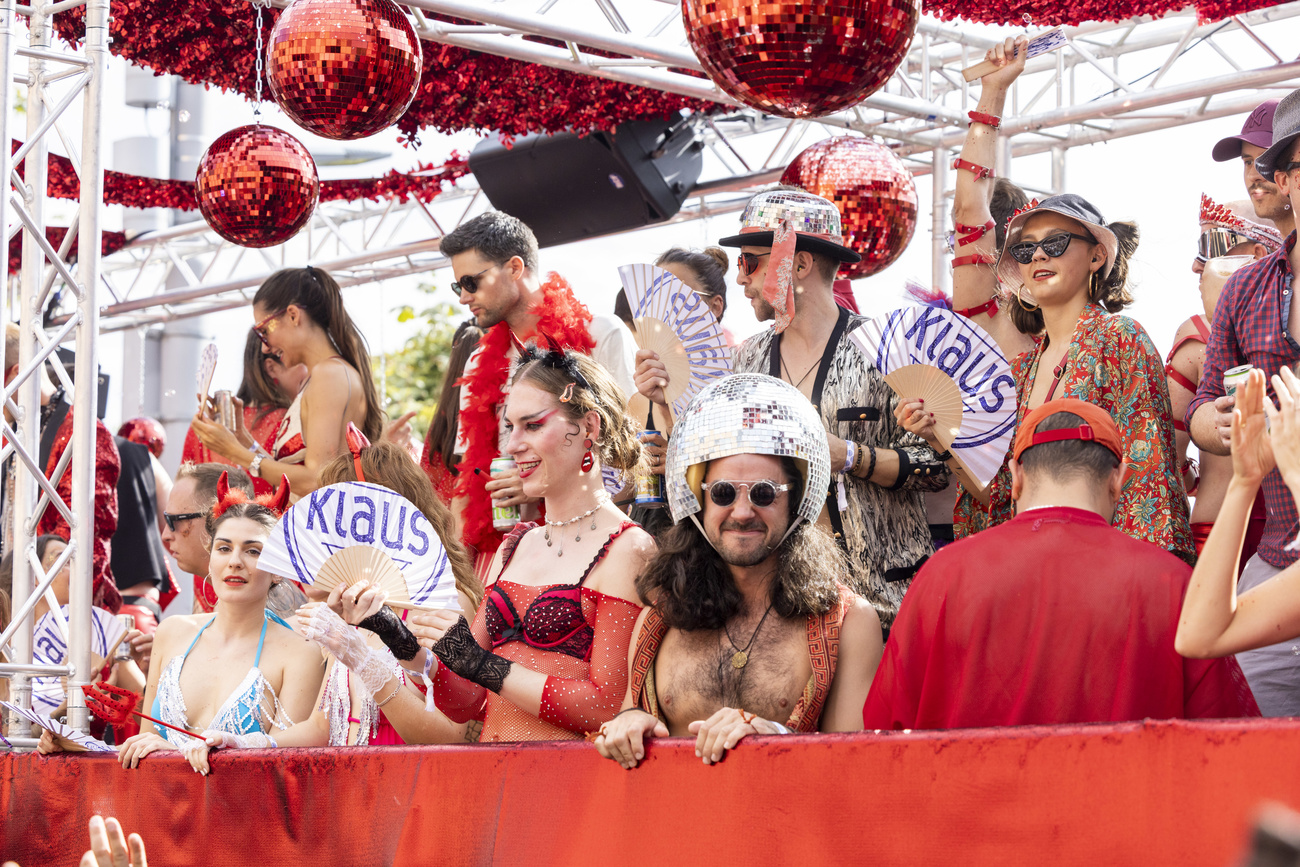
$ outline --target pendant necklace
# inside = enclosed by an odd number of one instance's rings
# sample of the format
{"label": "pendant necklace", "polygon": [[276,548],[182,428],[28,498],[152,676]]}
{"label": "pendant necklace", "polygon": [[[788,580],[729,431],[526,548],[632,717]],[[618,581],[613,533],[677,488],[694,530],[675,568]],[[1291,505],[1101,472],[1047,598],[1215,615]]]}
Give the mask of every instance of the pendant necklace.
{"label": "pendant necklace", "polygon": [[[591,517],[590,530],[596,530],[596,521],[594,514],[610,500],[608,493],[601,491],[596,505],[585,513],[564,521],[552,521],[548,519],[544,519],[546,527],[544,538],[548,548],[553,546],[551,535],[552,528],[559,528],[559,548],[557,552],[558,558],[563,556],[563,528]],[[581,526],[575,538],[575,542],[581,542]]]}
{"label": "pendant necklace", "polygon": [[[737,649],[731,658],[731,664],[734,670],[741,670],[747,665],[749,657],[748,652],[755,640],[775,602],[769,604],[768,608],[760,620],[749,641],[743,649]],[[724,633],[732,647],[737,648],[735,643],[731,638],[724,622]]]}

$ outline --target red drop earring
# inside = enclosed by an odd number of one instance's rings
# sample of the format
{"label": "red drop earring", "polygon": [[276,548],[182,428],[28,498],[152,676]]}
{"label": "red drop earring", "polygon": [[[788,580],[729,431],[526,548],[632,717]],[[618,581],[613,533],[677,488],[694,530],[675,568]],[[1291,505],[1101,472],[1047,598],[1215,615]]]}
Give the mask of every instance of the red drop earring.
{"label": "red drop earring", "polygon": [[590,472],[594,466],[594,457],[592,451],[594,444],[592,438],[587,438],[584,442],[586,450],[582,460],[581,467],[582,473]]}

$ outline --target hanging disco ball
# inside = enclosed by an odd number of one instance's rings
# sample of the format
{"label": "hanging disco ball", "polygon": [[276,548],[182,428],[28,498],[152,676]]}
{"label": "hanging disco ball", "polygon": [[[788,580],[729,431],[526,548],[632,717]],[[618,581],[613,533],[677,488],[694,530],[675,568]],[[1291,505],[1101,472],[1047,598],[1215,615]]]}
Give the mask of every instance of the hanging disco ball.
{"label": "hanging disco ball", "polygon": [[685,27],[690,45],[712,81],[725,92],[742,103],[766,113],[791,118],[816,118],[854,105],[881,88],[903,60],[918,24],[921,0],[763,0],[682,0]]}
{"label": "hanging disco ball", "polygon": [[373,135],[395,123],[407,109],[418,91],[422,70],[422,48],[411,24],[393,0],[296,0],[282,12],[272,32],[267,52],[267,74],[273,98],[294,121],[315,134],[335,140],[351,140]]}
{"label": "hanging disco ball", "polygon": [[840,210],[844,243],[863,257],[859,263],[842,265],[840,275],[848,279],[866,277],[882,271],[896,260],[910,242],[916,228],[918,203],[913,177],[900,160],[888,147],[867,138],[845,136],[827,139],[804,150],[789,164],[780,182],[794,185],[833,201]]}
{"label": "hanging disco ball", "polygon": [[315,162],[304,145],[288,133],[273,127],[257,124],[237,128],[224,134],[207,149],[200,160],[196,176],[195,191],[201,213],[211,228],[228,241],[246,247],[265,247],[283,243],[295,235],[308,221],[317,202],[319,183]]}

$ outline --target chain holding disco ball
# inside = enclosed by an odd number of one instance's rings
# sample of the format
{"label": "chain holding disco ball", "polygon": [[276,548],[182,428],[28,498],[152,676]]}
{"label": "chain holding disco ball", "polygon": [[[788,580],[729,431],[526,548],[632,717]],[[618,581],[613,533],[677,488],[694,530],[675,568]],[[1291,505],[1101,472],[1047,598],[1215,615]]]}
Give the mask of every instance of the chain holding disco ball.
{"label": "chain holding disco ball", "polygon": [[863,257],[859,263],[842,265],[840,275],[848,279],[866,277],[884,270],[899,257],[913,236],[917,224],[918,200],[912,175],[890,148],[870,139],[852,136],[825,139],[801,152],[784,171],[780,182],[794,185],[833,201],[840,210],[844,243]]}
{"label": "chain holding disco ball", "polygon": [[766,113],[791,118],[814,118],[851,107],[881,88],[903,60],[917,28],[921,7],[920,0],[782,0],[774,3],[757,0],[683,0],[683,16],[689,44],[712,81],[732,98]]}
{"label": "chain holding disco ball", "polygon": [[311,218],[319,193],[319,181],[315,163],[305,146],[290,133],[261,124],[261,100],[263,65],[262,32],[263,2],[257,5],[257,41],[254,123],[231,130],[220,137],[205,151],[199,162],[195,182],[195,192],[200,212],[210,227],[224,239],[244,247],[265,247],[283,243],[293,237]]}
{"label": "chain holding disco ball", "polygon": [[284,10],[273,29],[267,59],[268,80],[273,98],[296,123],[316,134],[330,139],[349,140],[370,136],[392,125],[404,114],[418,92],[423,66],[421,42],[403,11],[391,0],[295,0]]}

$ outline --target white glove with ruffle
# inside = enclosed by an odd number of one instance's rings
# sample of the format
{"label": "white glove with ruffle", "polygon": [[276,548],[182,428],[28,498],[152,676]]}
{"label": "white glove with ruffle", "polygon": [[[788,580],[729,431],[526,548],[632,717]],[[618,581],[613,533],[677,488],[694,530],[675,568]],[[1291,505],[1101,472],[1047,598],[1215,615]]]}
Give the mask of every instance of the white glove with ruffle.
{"label": "white glove with ruffle", "polygon": [[303,635],[321,645],[362,682],[373,698],[395,674],[397,662],[392,653],[386,649],[380,650],[372,649],[358,630],[344,621],[325,604],[315,606],[309,618],[299,617]]}

